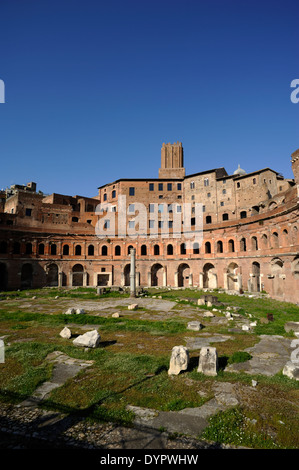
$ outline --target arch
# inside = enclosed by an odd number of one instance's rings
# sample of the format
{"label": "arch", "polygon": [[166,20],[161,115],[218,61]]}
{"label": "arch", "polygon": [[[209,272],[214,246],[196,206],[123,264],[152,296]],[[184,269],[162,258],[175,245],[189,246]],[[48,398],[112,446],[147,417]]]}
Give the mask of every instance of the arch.
{"label": "arch", "polygon": [[252,265],[252,272],[251,281],[252,291],[255,292],[259,292],[260,290],[260,264],[257,262],[253,262]]}
{"label": "arch", "polygon": [[246,239],[243,237],[240,241],[240,251],[245,252],[246,252]]}
{"label": "arch", "polygon": [[0,254],[6,254],[8,250],[8,245],[6,241],[1,241],[0,244]]}
{"label": "arch", "polygon": [[252,209],[251,214],[252,212],[252,216],[259,214],[260,209],[259,206],[253,206]]}
{"label": "arch", "polygon": [[57,253],[57,245],[55,244],[51,244],[50,247],[50,254],[52,255],[56,255]]}
{"label": "arch", "polygon": [[120,256],[121,254],[121,247],[118,245],[116,245],[115,248],[114,253],[115,251],[115,256]]}
{"label": "arch", "polygon": [[190,267],[187,263],[183,263],[179,265],[178,270],[178,287],[188,287],[189,283],[190,271]]}
{"label": "arch", "polygon": [[73,280],[72,281],[72,286],[76,287],[83,286],[83,277],[84,269],[82,265],[81,264],[77,264],[73,266],[72,271],[73,274],[72,275]]}
{"label": "arch", "polygon": [[251,249],[254,251],[258,250],[258,241],[256,236],[253,236],[251,239]]}
{"label": "arch", "polygon": [[193,245],[193,254],[200,254],[200,247],[199,243],[195,242]]}
{"label": "arch", "polygon": [[218,240],[216,244],[216,249],[217,253],[223,253],[223,242],[220,240]]}
{"label": "arch", "polygon": [[104,244],[101,248],[101,256],[107,256],[108,252],[107,246],[105,245]]}
{"label": "arch", "polygon": [[76,256],[80,256],[82,251],[81,245],[76,245],[75,248],[75,254]]}
{"label": "arch", "polygon": [[69,255],[69,245],[65,244],[67,245],[63,245],[63,255]]}
{"label": "arch", "polygon": [[173,255],[173,246],[172,244],[168,244],[167,247],[167,255]]}
{"label": "arch", "polygon": [[270,201],[268,208],[269,210],[273,210],[277,208],[278,207],[276,202],[272,201],[271,203]]}
{"label": "arch", "polygon": [[210,263],[206,263],[203,268],[203,287],[206,288],[217,288],[217,279],[215,267],[214,265]]}
{"label": "arch", "polygon": [[42,243],[41,242],[38,246],[38,254],[43,255],[44,255],[45,249],[45,245]]}
{"label": "arch", "polygon": [[22,266],[21,271],[21,288],[24,289],[28,289],[32,288],[33,280],[33,268],[31,264],[30,263],[26,263]]}
{"label": "arch", "polygon": [[299,279],[299,256],[296,256],[293,261],[292,264],[292,273],[295,279]]}
{"label": "arch", "polygon": [[54,286],[58,286],[58,268],[57,264],[53,263],[49,265],[47,269],[47,286],[54,287]]}
{"label": "arch", "polygon": [[156,244],[155,246],[154,244],[154,255],[158,256],[159,254],[160,256],[160,246]]}
{"label": "arch", "polygon": [[94,256],[94,244],[93,246],[92,244],[88,246],[88,256]]}
{"label": "arch", "polygon": [[228,242],[228,251],[231,252],[235,252],[235,246],[233,238],[232,240],[231,238]]}
{"label": "arch", "polygon": [[240,213],[240,217],[241,219],[246,218],[247,218],[247,211],[241,211]]}
{"label": "arch", "polygon": [[293,225],[292,230],[291,236],[292,244],[297,245],[298,241],[298,227]]}
{"label": "arch", "polygon": [[159,263],[155,263],[151,268],[151,286],[163,286],[163,275],[165,271],[163,266]]}
{"label": "arch", "polygon": [[147,247],[146,245],[142,245],[141,248],[141,254],[142,256],[146,256],[147,254]]}
{"label": "arch", "polygon": [[266,234],[263,234],[261,237],[262,243],[264,248],[265,246],[265,249],[268,245],[268,238]]}
{"label": "arch", "polygon": [[208,240],[206,243],[205,241],[205,252],[206,254],[210,254],[211,252],[211,244]]}
{"label": "arch", "polygon": [[228,290],[232,290],[236,291],[239,290],[238,277],[238,272],[239,266],[235,262],[231,262],[228,266],[227,271],[227,286]]}
{"label": "arch", "polygon": [[127,255],[130,255],[130,250],[134,247],[131,245],[129,245],[127,249]]}
{"label": "arch", "polygon": [[284,272],[284,265],[283,261],[279,258],[273,258],[270,263],[271,267],[272,281],[272,291],[273,295],[280,297],[282,297],[284,293],[284,289],[283,280],[281,276]]}
{"label": "arch", "polygon": [[185,243],[181,243],[180,248],[180,254],[185,255],[186,253],[186,245]]}
{"label": "arch", "polygon": [[130,286],[130,264],[126,264],[124,268],[124,286]]}
{"label": "arch", "polygon": [[4,291],[7,290],[8,286],[8,272],[7,267],[5,263],[0,263],[0,291]]}
{"label": "arch", "polygon": [[272,245],[274,248],[278,248],[279,246],[279,237],[277,232],[273,232],[271,236]]}

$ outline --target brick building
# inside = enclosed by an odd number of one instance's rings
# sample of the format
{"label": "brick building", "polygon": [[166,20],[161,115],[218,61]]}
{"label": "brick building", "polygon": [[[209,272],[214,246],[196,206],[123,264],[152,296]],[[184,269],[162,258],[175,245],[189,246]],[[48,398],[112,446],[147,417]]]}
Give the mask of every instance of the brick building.
{"label": "brick building", "polygon": [[[0,290],[48,286],[129,286],[130,262],[130,247],[136,248],[136,284],[142,286],[158,286],[214,288],[219,287],[230,290],[266,291],[274,298],[299,303],[299,203],[299,149],[291,157],[294,180],[289,180],[268,167],[248,174],[240,167],[230,176],[223,167],[185,176],[183,145],[179,142],[174,144],[163,144],[161,151],[161,166],[158,179],[120,179],[100,187],[94,198],[56,194],[45,196],[36,190],[36,184],[15,185],[0,194]],[[195,237],[200,225],[200,239]]]}

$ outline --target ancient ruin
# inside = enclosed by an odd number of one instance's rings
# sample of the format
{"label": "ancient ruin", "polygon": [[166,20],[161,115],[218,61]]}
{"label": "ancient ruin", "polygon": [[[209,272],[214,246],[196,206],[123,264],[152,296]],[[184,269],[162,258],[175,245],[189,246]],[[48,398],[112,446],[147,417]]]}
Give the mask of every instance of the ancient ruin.
{"label": "ancient ruin", "polygon": [[[161,152],[161,166],[158,179],[121,179],[100,187],[94,198],[58,194],[44,195],[33,182],[26,185],[14,185],[0,193],[0,290],[35,288],[47,286],[71,287],[88,286],[101,289],[107,287],[128,287],[132,297],[141,286],[219,288],[239,293],[244,291],[255,292],[265,291],[273,298],[297,303],[299,299],[299,247],[298,226],[299,150],[294,152],[291,159],[294,179],[286,179],[270,167],[247,173],[239,167],[231,176],[223,168],[217,168],[185,176],[183,147],[179,141],[174,144],[163,144]],[[202,204],[202,242],[186,245],[183,232],[186,222],[190,223],[190,234],[196,225],[196,204]],[[116,234],[98,237],[99,220],[108,230],[112,214],[119,223],[120,206],[125,202],[126,226],[122,227],[116,222]],[[146,223],[141,230],[141,222],[138,218],[138,203],[146,207]],[[97,210],[99,204],[109,204],[109,212]],[[184,217],[179,227],[175,222],[177,213]],[[190,215],[185,208],[189,203]],[[134,268],[130,257],[134,255]]]}

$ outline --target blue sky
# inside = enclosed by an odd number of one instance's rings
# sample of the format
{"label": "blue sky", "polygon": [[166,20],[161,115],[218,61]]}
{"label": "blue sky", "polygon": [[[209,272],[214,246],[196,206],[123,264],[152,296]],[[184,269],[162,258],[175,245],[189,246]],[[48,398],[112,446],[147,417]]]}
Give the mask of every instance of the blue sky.
{"label": "blue sky", "polygon": [[293,178],[289,155],[299,147],[299,105],[291,102],[291,81],[299,77],[298,56],[298,31],[299,1],[247,0],[138,0],[107,1],[92,0],[0,0],[0,77],[5,83],[5,104],[0,104],[0,153],[1,159],[0,188],[35,181],[41,191],[95,197],[98,186],[122,178],[157,178],[162,142],[183,142],[186,174],[224,166],[230,174],[240,165],[248,172],[267,167],[282,173],[286,178]]}

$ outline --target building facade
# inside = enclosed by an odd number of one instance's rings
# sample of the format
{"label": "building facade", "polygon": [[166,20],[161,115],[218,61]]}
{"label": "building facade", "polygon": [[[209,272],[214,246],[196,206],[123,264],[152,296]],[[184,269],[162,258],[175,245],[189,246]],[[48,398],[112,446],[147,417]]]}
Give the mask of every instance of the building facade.
{"label": "building facade", "polygon": [[[130,247],[136,248],[136,284],[140,286],[222,288],[232,291],[265,291],[275,299],[299,303],[299,149],[290,156],[294,178],[290,181],[268,167],[248,174],[240,167],[230,176],[223,167],[185,176],[183,147],[179,141],[174,144],[163,144],[161,151],[161,166],[158,179],[121,179],[100,187],[94,198],[56,194],[46,196],[36,190],[36,184],[15,185],[0,194],[0,290],[32,288],[48,286],[130,286]],[[194,236],[199,226],[198,217],[202,220],[200,241]]]}

